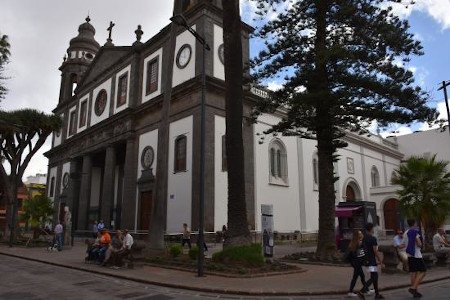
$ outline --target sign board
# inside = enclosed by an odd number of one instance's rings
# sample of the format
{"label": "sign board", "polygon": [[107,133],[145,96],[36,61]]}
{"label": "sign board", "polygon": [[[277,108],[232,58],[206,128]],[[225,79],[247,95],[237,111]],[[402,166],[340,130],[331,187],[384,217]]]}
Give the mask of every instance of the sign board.
{"label": "sign board", "polygon": [[274,235],[273,233],[274,229],[273,212],[273,205],[261,205],[261,221],[262,243],[264,256],[269,257],[273,256],[274,239]]}

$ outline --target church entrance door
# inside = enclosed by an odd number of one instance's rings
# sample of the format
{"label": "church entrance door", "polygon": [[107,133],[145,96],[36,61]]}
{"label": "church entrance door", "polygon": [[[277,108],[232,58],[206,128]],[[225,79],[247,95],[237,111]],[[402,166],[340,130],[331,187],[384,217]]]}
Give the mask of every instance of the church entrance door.
{"label": "church entrance door", "polygon": [[394,232],[398,229],[401,228],[401,218],[399,204],[399,200],[393,198],[388,200],[387,200],[384,205],[384,211],[385,229]]}
{"label": "church entrance door", "polygon": [[151,218],[153,203],[152,191],[148,191],[144,192],[141,192],[140,199],[140,219],[139,230],[149,230],[150,218]]}

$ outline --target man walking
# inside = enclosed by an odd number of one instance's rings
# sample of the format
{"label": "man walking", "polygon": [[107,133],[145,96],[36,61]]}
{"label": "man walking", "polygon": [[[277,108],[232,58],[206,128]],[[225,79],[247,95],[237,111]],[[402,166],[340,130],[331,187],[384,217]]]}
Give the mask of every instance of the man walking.
{"label": "man walking", "polygon": [[187,242],[187,244],[190,250],[191,248],[191,242],[190,235],[191,237],[191,232],[187,224],[185,223],[183,224],[182,241],[182,248]]}
{"label": "man walking", "polygon": [[418,292],[418,288],[426,274],[426,266],[423,259],[421,251],[423,244],[420,232],[416,225],[415,220],[408,220],[407,223],[410,228],[405,232],[404,237],[404,242],[406,246],[406,251],[408,258],[409,270],[411,274],[411,286],[408,291],[412,294],[414,298],[418,298],[422,297],[422,294]]}
{"label": "man walking", "polygon": [[92,230],[93,238],[96,239],[98,235],[99,230],[98,229],[98,224],[96,220],[95,220],[93,224]]}
{"label": "man walking", "polygon": [[63,227],[60,221],[58,221],[57,225],[56,225],[54,230],[56,242],[58,246],[57,245],[58,251],[61,251],[63,247]]}
{"label": "man walking", "polygon": [[368,270],[370,274],[370,278],[367,282],[366,288],[361,292],[366,293],[368,292],[368,288],[372,283],[375,291],[375,299],[385,299],[379,292],[378,281],[378,265],[379,263],[381,268],[385,268],[380,254],[378,250],[378,245],[376,237],[374,235],[374,225],[371,223],[367,223],[365,229],[366,227],[366,235],[364,236],[363,243],[365,250],[367,254],[368,266]]}

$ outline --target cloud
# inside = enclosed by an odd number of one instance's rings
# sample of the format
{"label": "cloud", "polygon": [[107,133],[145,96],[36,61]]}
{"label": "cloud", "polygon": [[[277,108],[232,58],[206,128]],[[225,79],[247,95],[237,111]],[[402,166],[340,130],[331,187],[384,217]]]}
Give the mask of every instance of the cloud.
{"label": "cloud", "polygon": [[267,88],[272,91],[276,91],[281,89],[282,87],[283,89],[283,84],[280,83],[275,81],[274,81],[267,83]]}
{"label": "cloud", "polygon": [[442,29],[446,29],[450,27],[450,0],[416,0],[414,4],[405,5],[396,3],[392,4],[393,10],[395,14],[402,18],[408,18],[413,11],[417,11],[426,13],[434,19],[438,23],[442,26]]}

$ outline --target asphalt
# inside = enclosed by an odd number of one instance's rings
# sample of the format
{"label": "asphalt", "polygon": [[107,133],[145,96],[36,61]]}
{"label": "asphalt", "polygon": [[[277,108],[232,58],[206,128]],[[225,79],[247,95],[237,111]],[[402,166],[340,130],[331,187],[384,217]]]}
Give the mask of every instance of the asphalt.
{"label": "asphalt", "polygon": [[[194,273],[149,266],[144,266],[134,269],[121,269],[117,270],[84,263],[84,246],[77,245],[71,249],[60,252],[49,252],[42,248],[11,248],[0,246],[0,255],[23,259],[90,273],[133,282],[171,288],[207,293],[249,296],[285,296],[344,295],[347,291],[352,269],[344,267],[305,265],[301,265],[305,272],[300,273],[252,278],[228,278],[212,275],[200,278]],[[381,274],[380,279],[380,287],[384,291],[408,287],[410,277],[406,274]],[[434,268],[428,272],[425,282],[435,282],[450,279],[450,268]]]}

